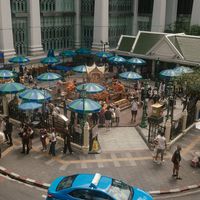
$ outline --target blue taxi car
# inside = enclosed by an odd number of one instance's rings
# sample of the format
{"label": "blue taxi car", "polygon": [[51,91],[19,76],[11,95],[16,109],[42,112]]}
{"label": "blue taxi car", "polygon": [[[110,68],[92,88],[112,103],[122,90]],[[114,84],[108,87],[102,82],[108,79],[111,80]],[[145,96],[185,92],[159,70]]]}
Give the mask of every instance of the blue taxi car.
{"label": "blue taxi car", "polygon": [[45,200],[154,200],[149,194],[138,188],[130,186],[120,180],[114,179],[106,176],[102,176],[98,173],[94,174],[78,174],[70,176],[61,176],[54,180],[48,190],[47,199]]}

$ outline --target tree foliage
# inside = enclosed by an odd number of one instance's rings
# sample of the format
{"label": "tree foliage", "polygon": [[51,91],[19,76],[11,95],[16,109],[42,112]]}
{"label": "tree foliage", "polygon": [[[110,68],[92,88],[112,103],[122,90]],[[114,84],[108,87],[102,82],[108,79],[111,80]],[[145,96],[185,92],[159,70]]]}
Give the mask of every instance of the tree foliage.
{"label": "tree foliage", "polygon": [[188,126],[193,123],[195,119],[196,109],[196,104],[199,99],[200,101],[200,70],[196,70],[192,73],[184,74],[181,76],[177,78],[177,81],[178,85],[182,86],[184,95],[188,98],[187,109],[188,112],[187,125]]}

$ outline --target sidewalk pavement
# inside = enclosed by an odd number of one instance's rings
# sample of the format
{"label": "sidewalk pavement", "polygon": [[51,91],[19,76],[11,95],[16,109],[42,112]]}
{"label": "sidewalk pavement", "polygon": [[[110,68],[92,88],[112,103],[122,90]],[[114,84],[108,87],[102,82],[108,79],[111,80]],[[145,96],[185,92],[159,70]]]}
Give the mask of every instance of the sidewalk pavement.
{"label": "sidewalk pavement", "polygon": [[107,132],[105,128],[99,129],[99,139],[102,149],[102,154],[88,154],[86,155],[76,152],[72,155],[62,155],[62,144],[58,143],[56,146],[57,152],[56,157],[52,157],[46,152],[41,152],[41,144],[38,137],[34,138],[33,143],[33,148],[28,156],[20,153],[21,149],[20,140],[15,133],[14,146],[9,148],[3,153],[3,157],[0,161],[0,172],[9,175],[13,178],[15,176],[22,181],[45,188],[47,188],[53,179],[61,175],[67,175],[79,173],[94,173],[98,172],[102,174],[123,180],[134,186],[140,187],[146,191],[150,191],[151,194],[157,194],[184,191],[193,188],[198,188],[200,185],[200,177],[199,168],[193,168],[189,165],[192,158],[192,153],[200,148],[200,139],[199,130],[194,128],[190,130],[188,134],[183,137],[179,142],[183,146],[180,172],[180,176],[184,179],[180,180],[172,179],[172,169],[171,156],[176,147],[176,143],[172,148],[173,149],[165,154],[165,163],[158,165],[152,161],[152,153],[148,148],[134,127],[116,127]]}

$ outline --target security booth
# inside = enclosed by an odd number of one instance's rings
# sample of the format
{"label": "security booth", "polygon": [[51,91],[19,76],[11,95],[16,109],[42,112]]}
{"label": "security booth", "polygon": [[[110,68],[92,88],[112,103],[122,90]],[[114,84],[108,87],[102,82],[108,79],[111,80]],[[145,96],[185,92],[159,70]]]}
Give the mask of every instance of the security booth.
{"label": "security booth", "polygon": [[165,126],[164,128],[161,124],[163,121],[163,105],[157,102],[158,103],[153,104],[152,107],[152,115],[149,117],[148,118],[149,127],[148,134],[148,142],[151,143],[152,143],[155,137],[157,136],[158,132],[158,131],[162,131],[163,133],[165,130]]}

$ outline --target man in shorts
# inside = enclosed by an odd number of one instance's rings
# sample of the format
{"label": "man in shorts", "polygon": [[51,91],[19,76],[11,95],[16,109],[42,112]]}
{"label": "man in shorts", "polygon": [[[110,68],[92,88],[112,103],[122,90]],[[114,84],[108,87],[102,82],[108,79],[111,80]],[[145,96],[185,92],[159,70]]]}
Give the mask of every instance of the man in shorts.
{"label": "man in shorts", "polygon": [[[158,160],[158,156],[160,153],[161,157],[161,162],[164,162],[163,158],[165,149],[166,149],[167,144],[166,143],[166,138],[164,137],[164,133],[162,132],[158,133],[160,134],[154,139],[156,140],[158,144],[157,146],[157,150],[155,158],[155,160],[153,161],[157,162]],[[159,162],[158,164],[160,164]]]}

